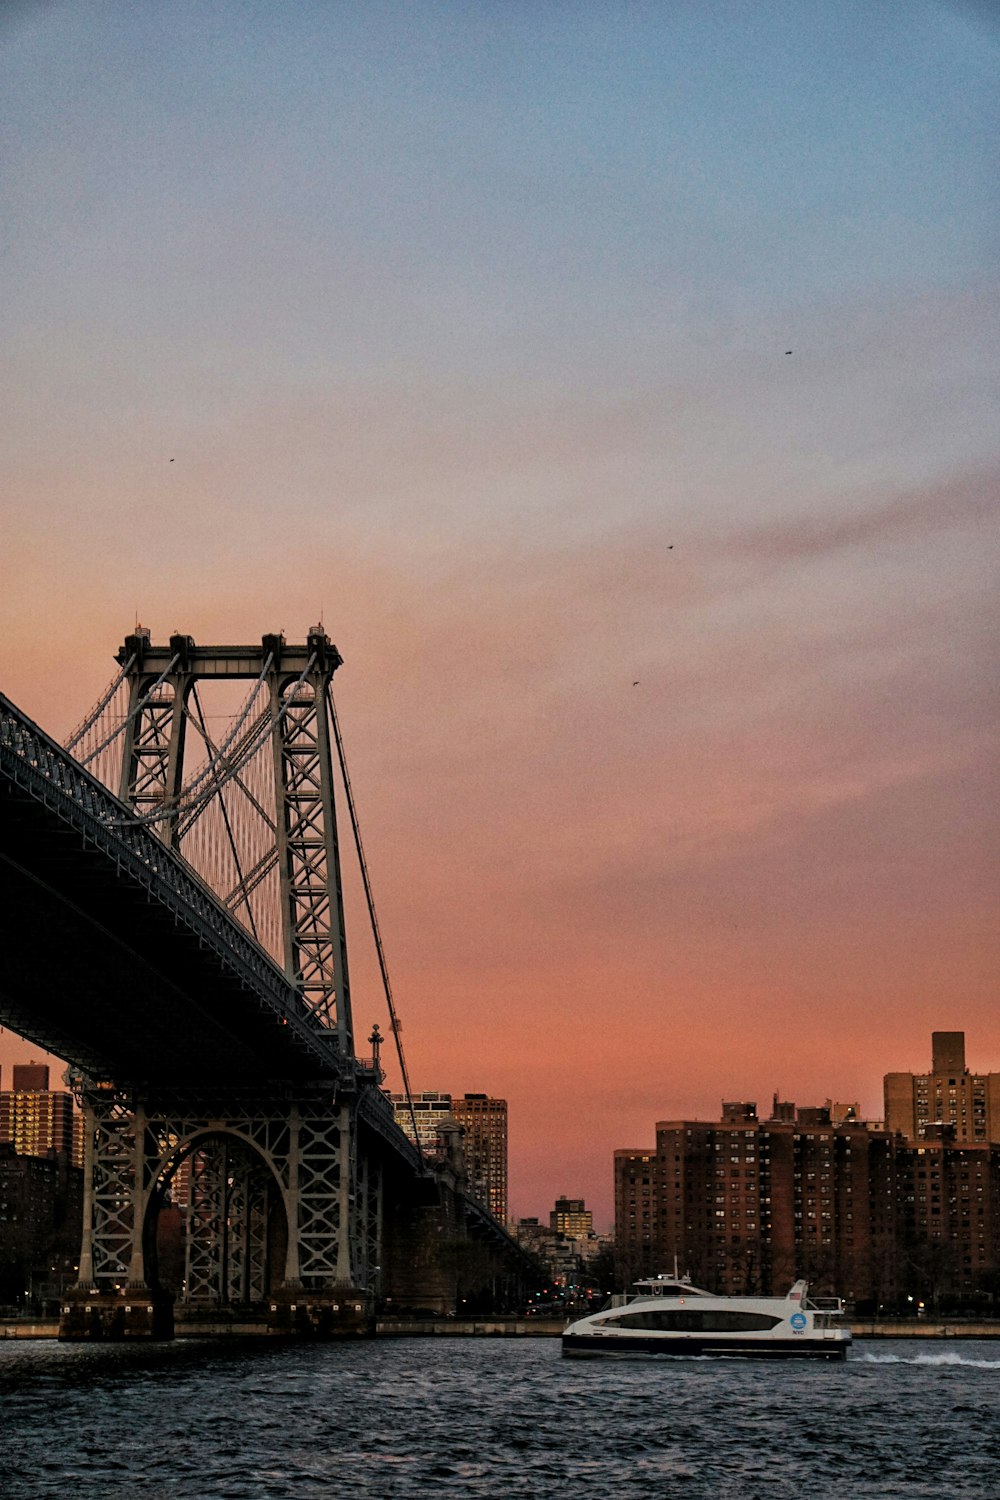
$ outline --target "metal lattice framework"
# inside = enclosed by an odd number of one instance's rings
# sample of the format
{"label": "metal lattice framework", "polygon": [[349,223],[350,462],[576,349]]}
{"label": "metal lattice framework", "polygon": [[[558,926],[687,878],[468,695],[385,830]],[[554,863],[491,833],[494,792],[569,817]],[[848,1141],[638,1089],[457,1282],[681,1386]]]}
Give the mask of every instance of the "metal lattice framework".
{"label": "metal lattice framework", "polygon": [[224,1138],[210,1141],[191,1153],[187,1211],[190,1231],[185,1242],[185,1299],[194,1304],[250,1304],[262,1302],[270,1290],[268,1230],[270,1203],[270,1175],[240,1143]]}
{"label": "metal lattice framework", "polygon": [[[119,652],[120,673],[63,749],[0,696],[0,784],[11,810],[8,854],[20,874],[28,931],[72,910],[89,949],[89,1010],[42,1007],[6,988],[3,1015],[74,1061],[85,1118],[84,1229],[78,1289],[94,1314],[100,1294],[136,1289],[139,1303],[156,1290],[155,1225],[170,1184],[184,1187],[186,1296],[203,1305],[259,1303],[277,1290],[303,1288],[307,1307],[338,1307],[338,1288],[375,1293],[382,1256],[387,1183],[425,1175],[422,1153],[405,1140],[382,1093],[378,1046],[367,1063],[355,1057],[334,790],[334,750],[357,848],[394,1035],[398,1030],[330,688],[341,657],[319,627],[300,646],[266,635],[259,646],[200,647],[183,635],[158,648],[139,628]],[[243,682],[243,701],[214,716],[199,687]],[[176,1045],[175,1012],[208,1039],[203,1055]],[[129,1009],[101,981],[112,954],[119,985],[136,988]],[[151,1055],[144,1026],[157,1026],[165,1054]],[[123,1050],[119,1021],[125,1016],[132,1028]]]}
{"label": "metal lattice framework", "polygon": [[359,1228],[356,1265],[360,1285],[377,1295],[379,1290],[379,1274],[381,1270],[385,1192],[382,1158],[366,1152],[358,1159],[355,1194]]}
{"label": "metal lattice framework", "polygon": [[[187,1301],[213,1303],[259,1301],[267,1295],[270,1283],[321,1291],[336,1285],[367,1285],[377,1256],[382,1205],[379,1169],[366,1164],[359,1187],[354,1116],[349,1099],[328,1094],[273,1096],[210,1092],[136,1098],[85,1083],[81,1090],[86,1139],[84,1237],[80,1267],[80,1284],[111,1290],[125,1282],[138,1287],[147,1283],[148,1236],[167,1188],[183,1170],[188,1182],[183,1205],[188,1224],[186,1255]],[[268,1219],[274,1197],[281,1205],[287,1233],[284,1265],[268,1266]]]}
{"label": "metal lattice framework", "polygon": [[[333,770],[329,687],[341,657],[319,626],[302,646],[291,646],[280,636],[265,636],[259,646],[197,647],[190,637],[176,635],[160,648],[139,628],[119,651],[120,673],[66,745],[132,808],[137,823],[148,827],[185,858],[255,939],[280,962],[320,1024],[335,1033],[345,1057],[353,1048]],[[200,691],[201,684],[251,680],[251,689],[221,738],[213,736]]]}
{"label": "metal lattice framework", "polygon": [[[333,773],[330,682],[342,658],[319,626],[302,646],[290,646],[282,636],[264,636],[259,646],[198,647],[190,637],[175,635],[161,648],[139,627],[118,653],[121,671],[67,745],[132,808],[131,824],[181,856],[220,897],[226,908],[283,967],[315,1025],[332,1041],[352,1081],[354,1054]],[[357,1096],[353,1086],[317,1104],[299,1098],[223,1111],[217,1099],[197,1117],[167,1109],[153,1116],[148,1100],[125,1105],[87,1094],[93,1141],[90,1247],[85,1257],[94,1282],[114,1281],[128,1264],[132,1282],[144,1279],[142,1248],[146,1215],[185,1158],[187,1297],[194,1301],[242,1301],[265,1294],[268,1196],[281,1196],[288,1230],[284,1284],[317,1287],[349,1284],[376,1262],[372,1228],[380,1224],[379,1184],[366,1166],[358,1192]],[[213,736],[200,685],[252,683],[223,735]]]}
{"label": "metal lattice framework", "polygon": [[0,767],[5,778],[45,807],[89,845],[100,852],[152,900],[170,912],[176,924],[193,935],[200,946],[210,951],[220,966],[234,974],[260,1005],[293,1031],[298,1044],[327,1069],[335,1069],[337,1061],[336,1037],[319,1025],[300,1003],[295,987],[276,962],[236,924],[204,880],[197,878],[186,861],[167,848],[144,821],[131,818],[122,802],[6,698],[0,694]]}
{"label": "metal lattice framework", "polygon": [[328,832],[335,828],[329,719],[326,712],[326,688],[315,681],[307,686],[299,682],[286,691],[285,700],[274,717],[280,728],[275,740],[276,778],[284,813],[277,826],[277,852],[281,862],[286,970],[294,973],[309,1007],[324,1024],[336,1026],[337,996],[346,990],[347,958],[344,938],[343,901],[336,841]]}

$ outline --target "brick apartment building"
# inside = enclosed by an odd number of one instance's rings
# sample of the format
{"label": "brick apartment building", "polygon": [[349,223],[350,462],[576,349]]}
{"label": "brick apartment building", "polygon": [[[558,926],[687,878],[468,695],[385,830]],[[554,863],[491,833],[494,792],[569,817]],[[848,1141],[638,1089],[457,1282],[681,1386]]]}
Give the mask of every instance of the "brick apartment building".
{"label": "brick apartment building", "polygon": [[915,1141],[853,1119],[835,1119],[832,1107],[801,1109],[776,1099],[769,1119],[759,1120],[753,1103],[726,1104],[719,1122],[664,1121],[657,1124],[655,1148],[615,1151],[616,1247],[622,1279],[678,1268],[709,1289],[726,1293],[782,1293],[796,1276],[807,1276],[817,1291],[841,1295],[861,1306],[905,1305],[908,1297],[990,1306],[1000,1295],[1000,1143],[958,1143],[953,1125],[945,1122]]}
{"label": "brick apartment building", "polygon": [[435,1091],[414,1094],[409,1102],[404,1094],[390,1094],[397,1123],[412,1140],[415,1120],[418,1141],[422,1149],[433,1154],[438,1147],[442,1127],[449,1122],[456,1122],[463,1130],[463,1150],[470,1194],[486,1206],[501,1223],[506,1223],[508,1211],[508,1108],[506,1100],[479,1093],[467,1093],[461,1096]]}
{"label": "brick apartment building", "polygon": [[82,1166],[83,1142],[82,1120],[69,1091],[49,1089],[49,1065],[31,1063],[13,1066],[11,1073],[11,1089],[0,1089],[0,1142],[10,1142],[19,1155],[43,1156],[54,1150],[76,1166]]}
{"label": "brick apartment building", "polygon": [[1000,1073],[977,1073],[968,1068],[965,1055],[965,1036],[963,1032],[933,1032],[932,1037],[932,1057],[930,1073],[924,1074],[893,1072],[884,1077],[885,1125],[888,1132],[898,1132],[910,1140],[921,1139],[936,1126],[951,1125],[958,1144],[1000,1142]]}
{"label": "brick apartment building", "polygon": [[856,1122],[832,1123],[828,1109],[801,1109],[777,1099],[770,1119],[759,1121],[754,1103],[727,1104],[720,1122],[666,1121],[657,1124],[655,1150],[615,1152],[616,1243],[620,1260],[629,1274],[654,1274],[677,1266],[709,1289],[739,1294],[785,1290],[799,1274],[857,1301],[871,1296],[876,1264],[891,1261],[894,1161],[888,1138]]}

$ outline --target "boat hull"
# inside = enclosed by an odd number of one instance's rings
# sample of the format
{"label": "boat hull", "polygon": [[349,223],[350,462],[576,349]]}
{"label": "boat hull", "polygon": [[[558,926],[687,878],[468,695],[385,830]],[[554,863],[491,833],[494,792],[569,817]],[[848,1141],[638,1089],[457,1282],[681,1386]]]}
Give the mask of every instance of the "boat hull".
{"label": "boat hull", "polygon": [[771,1359],[806,1358],[830,1361],[846,1360],[850,1340],[794,1338],[738,1338],[686,1336],[682,1337],[642,1336],[617,1337],[604,1334],[563,1334],[562,1339],[562,1353],[567,1356],[600,1357],[648,1354],[677,1357],[709,1356]]}

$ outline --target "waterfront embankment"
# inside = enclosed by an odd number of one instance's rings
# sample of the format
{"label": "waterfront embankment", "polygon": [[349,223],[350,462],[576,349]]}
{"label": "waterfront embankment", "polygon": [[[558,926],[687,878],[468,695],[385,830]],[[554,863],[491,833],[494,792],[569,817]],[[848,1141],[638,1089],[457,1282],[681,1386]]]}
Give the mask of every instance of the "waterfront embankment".
{"label": "waterfront embankment", "polygon": [[[379,1336],[495,1336],[560,1336],[566,1325],[563,1319],[420,1319],[399,1318],[381,1319],[376,1327]],[[916,1338],[923,1339],[960,1339],[979,1338],[1000,1339],[1000,1320],[956,1321],[904,1320],[853,1320],[846,1323],[856,1339]]]}
{"label": "waterfront embankment", "polygon": [[847,1323],[855,1339],[941,1339],[1000,1338],[1000,1320],[959,1321],[891,1320],[872,1321],[852,1320]]}
{"label": "waterfront embankment", "polygon": [[[563,1319],[521,1318],[416,1318],[395,1317],[378,1320],[376,1337],[558,1337],[566,1326]],[[1000,1320],[959,1321],[899,1320],[854,1320],[847,1323],[855,1339],[1000,1339]],[[228,1322],[217,1324],[180,1325],[175,1333],[178,1338],[246,1338],[275,1336],[265,1324]],[[0,1339],[54,1339],[58,1337],[59,1319],[14,1320],[0,1321]]]}

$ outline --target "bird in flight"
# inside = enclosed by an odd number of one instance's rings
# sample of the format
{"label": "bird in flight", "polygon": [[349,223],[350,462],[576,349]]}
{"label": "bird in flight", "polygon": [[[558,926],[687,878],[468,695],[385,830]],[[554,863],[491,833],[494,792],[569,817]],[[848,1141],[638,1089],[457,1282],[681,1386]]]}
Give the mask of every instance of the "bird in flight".
{"label": "bird in flight", "polygon": [[633,686],[637,686],[641,684],[639,684],[639,680],[635,680],[632,684]]}
{"label": "bird in flight", "polygon": [[786,356],[791,354],[794,352],[790,349],[785,351]]}

